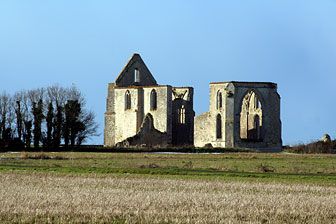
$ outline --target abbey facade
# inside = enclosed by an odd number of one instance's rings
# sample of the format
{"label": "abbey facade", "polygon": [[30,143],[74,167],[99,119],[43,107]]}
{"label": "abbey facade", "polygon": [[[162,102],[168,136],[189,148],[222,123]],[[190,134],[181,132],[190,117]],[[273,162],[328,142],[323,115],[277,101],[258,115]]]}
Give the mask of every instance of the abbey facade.
{"label": "abbey facade", "polygon": [[230,148],[234,147],[241,148],[252,148],[269,149],[282,147],[280,112],[280,97],[277,91],[277,84],[266,82],[219,82],[210,84],[210,110],[195,117],[193,107],[193,87],[173,87],[169,85],[158,85],[156,81],[139,55],[134,53],[113,84],[108,84],[107,109],[105,115],[104,145],[108,147],[151,146],[186,145],[193,145],[197,147],[209,146]]}
{"label": "abbey facade", "polygon": [[189,145],[193,144],[193,128],[194,122],[193,99],[193,87],[173,87],[169,85],[158,85],[156,81],[141,58],[139,54],[134,54],[127,63],[114,83],[108,83],[107,109],[105,115],[104,146],[119,146],[123,147],[134,146],[144,146]]}

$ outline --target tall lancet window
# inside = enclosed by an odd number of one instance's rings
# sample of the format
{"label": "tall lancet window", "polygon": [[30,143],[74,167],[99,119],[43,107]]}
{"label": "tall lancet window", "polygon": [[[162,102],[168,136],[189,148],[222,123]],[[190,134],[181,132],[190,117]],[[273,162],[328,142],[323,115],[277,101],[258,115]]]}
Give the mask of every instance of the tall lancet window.
{"label": "tall lancet window", "polygon": [[134,71],[134,82],[140,82],[140,73],[139,69],[135,68]]}
{"label": "tall lancet window", "polygon": [[217,139],[221,139],[222,137],[222,121],[221,116],[219,113],[216,118],[216,137]]}
{"label": "tall lancet window", "polygon": [[150,98],[150,110],[152,111],[157,109],[157,94],[155,90],[154,89],[151,91]]}
{"label": "tall lancet window", "polygon": [[182,106],[179,110],[178,108],[178,123],[183,124],[185,124],[186,120],[185,122],[185,108],[183,104]]}
{"label": "tall lancet window", "polygon": [[131,108],[131,95],[128,89],[125,94],[125,110],[130,110]]}
{"label": "tall lancet window", "polygon": [[217,105],[217,107],[216,105],[217,109],[221,109],[222,107],[222,94],[219,90],[217,93],[217,101],[216,99],[217,103],[216,101]]}

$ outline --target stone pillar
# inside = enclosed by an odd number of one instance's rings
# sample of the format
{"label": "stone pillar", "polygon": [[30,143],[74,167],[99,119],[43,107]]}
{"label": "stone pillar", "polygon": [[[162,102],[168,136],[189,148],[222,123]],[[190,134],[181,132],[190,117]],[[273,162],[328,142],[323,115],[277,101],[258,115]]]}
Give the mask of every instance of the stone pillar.
{"label": "stone pillar", "polygon": [[106,104],[105,120],[104,137],[104,146],[110,147],[115,145],[115,94],[114,83],[109,83],[108,88],[108,94]]}
{"label": "stone pillar", "polygon": [[235,104],[233,92],[234,94],[234,88],[233,86],[230,82],[225,89],[225,97],[224,106],[225,110],[224,123],[224,136],[225,146],[223,147],[230,148],[234,147],[234,102]]}

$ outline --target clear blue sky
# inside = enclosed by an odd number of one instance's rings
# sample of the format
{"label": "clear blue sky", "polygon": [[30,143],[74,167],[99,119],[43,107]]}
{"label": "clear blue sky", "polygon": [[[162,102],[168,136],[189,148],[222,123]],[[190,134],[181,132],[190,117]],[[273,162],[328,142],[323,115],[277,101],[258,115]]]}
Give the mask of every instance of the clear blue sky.
{"label": "clear blue sky", "polygon": [[[159,84],[168,84],[174,86],[193,86],[195,91],[194,106],[196,114],[208,111],[209,83],[220,81],[265,81],[278,83],[278,90],[281,96],[282,135],[284,144],[292,144],[320,139],[324,133],[329,133],[332,138],[336,138],[336,0],[202,0],[174,0],[168,1],[146,0],[113,1],[93,0],[59,0],[55,1],[39,0],[0,0],[0,91],[14,92],[21,89],[30,89],[47,86],[58,83],[63,86],[70,86],[73,82],[87,97],[87,106],[95,111],[100,128],[100,132],[103,133],[107,83],[113,82],[131,55],[136,52],[140,54]],[[93,144],[103,144],[103,134],[89,142]]]}

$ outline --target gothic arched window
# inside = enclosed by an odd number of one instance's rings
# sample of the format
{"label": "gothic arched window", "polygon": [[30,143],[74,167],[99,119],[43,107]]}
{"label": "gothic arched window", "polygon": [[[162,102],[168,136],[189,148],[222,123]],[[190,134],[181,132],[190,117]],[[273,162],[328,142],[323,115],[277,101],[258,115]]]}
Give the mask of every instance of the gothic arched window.
{"label": "gothic arched window", "polygon": [[217,107],[216,105],[217,109],[221,109],[222,107],[222,94],[219,90],[217,93],[217,98],[216,103]]}
{"label": "gothic arched window", "polygon": [[125,110],[127,110],[131,109],[131,95],[129,91],[127,90],[125,94]]}
{"label": "gothic arched window", "polygon": [[221,139],[222,137],[222,121],[221,116],[219,113],[216,118],[216,137],[217,139]]}
{"label": "gothic arched window", "polygon": [[150,98],[150,110],[152,111],[157,109],[157,94],[155,90],[154,89],[151,91]]}
{"label": "gothic arched window", "polygon": [[243,98],[241,103],[240,122],[240,138],[249,141],[262,140],[264,135],[263,130],[263,106],[261,102],[261,99],[255,90],[249,90]]}
{"label": "gothic arched window", "polygon": [[178,108],[178,123],[180,124],[184,124],[186,123],[185,118],[185,108],[183,104],[179,110]]}

